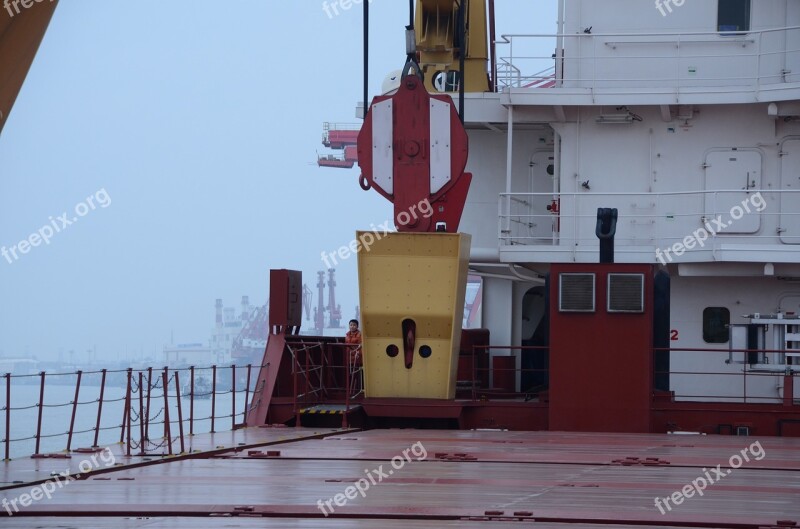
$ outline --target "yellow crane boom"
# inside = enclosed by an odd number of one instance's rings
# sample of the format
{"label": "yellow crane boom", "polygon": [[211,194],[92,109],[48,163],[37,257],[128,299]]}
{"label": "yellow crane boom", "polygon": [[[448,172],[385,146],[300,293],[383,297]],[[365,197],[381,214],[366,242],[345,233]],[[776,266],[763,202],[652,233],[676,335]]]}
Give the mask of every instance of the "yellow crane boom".
{"label": "yellow crane boom", "polygon": [[[419,54],[419,63],[425,75],[426,88],[432,92],[452,92],[458,89],[460,55],[464,52],[465,66],[465,92],[482,92],[490,90],[487,68],[488,58],[487,33],[487,0],[417,0],[415,20],[417,50]],[[466,32],[463,47],[460,38],[459,13],[460,9],[465,9]]]}

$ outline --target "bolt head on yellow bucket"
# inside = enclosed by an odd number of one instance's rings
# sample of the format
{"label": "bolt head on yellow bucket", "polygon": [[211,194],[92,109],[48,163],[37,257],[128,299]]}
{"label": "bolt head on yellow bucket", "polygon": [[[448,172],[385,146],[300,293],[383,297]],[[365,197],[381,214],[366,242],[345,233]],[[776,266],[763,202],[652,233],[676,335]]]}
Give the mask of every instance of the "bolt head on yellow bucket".
{"label": "bolt head on yellow bucket", "polygon": [[360,305],[364,354],[365,390],[367,397],[423,398],[454,399],[471,237],[466,234],[432,233],[391,233],[357,232],[357,240],[361,242],[358,253]]}

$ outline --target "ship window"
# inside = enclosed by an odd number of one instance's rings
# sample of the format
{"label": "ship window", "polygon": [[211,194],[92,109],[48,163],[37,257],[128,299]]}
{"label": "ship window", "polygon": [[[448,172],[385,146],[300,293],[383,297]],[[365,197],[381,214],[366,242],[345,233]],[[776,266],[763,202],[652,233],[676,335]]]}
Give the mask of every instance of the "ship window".
{"label": "ship window", "polygon": [[703,338],[706,343],[728,343],[729,337],[730,311],[724,307],[709,307],[703,310]]}
{"label": "ship window", "polygon": [[722,32],[735,31],[750,31],[750,22],[751,0],[718,0],[718,31]]}

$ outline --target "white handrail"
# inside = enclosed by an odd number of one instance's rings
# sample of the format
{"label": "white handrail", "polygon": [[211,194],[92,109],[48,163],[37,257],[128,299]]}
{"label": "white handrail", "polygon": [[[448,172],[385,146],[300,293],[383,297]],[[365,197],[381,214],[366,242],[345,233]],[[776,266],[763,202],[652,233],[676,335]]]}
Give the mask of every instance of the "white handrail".
{"label": "white handrail", "polygon": [[[777,71],[772,63],[781,55],[800,55],[800,49],[790,48],[786,42],[765,46],[763,36],[781,32],[800,31],[800,25],[749,31],[712,32],[641,32],[526,34],[503,34],[496,42],[496,60],[507,67],[498,74],[498,86],[506,88],[527,88],[534,90],[561,88],[589,88],[629,86],[647,88],[656,83],[659,87],[674,88],[709,86],[748,86],[760,91],[765,84],[785,84],[796,79],[786,79],[785,70]],[[564,47],[555,49],[555,55],[519,55],[520,47],[513,44],[524,39],[548,39],[548,50],[556,42],[562,42]],[[526,70],[540,70],[555,69],[555,60],[564,66],[559,68],[559,77],[553,87],[525,86],[540,74],[522,74]],[[650,45],[670,47],[672,52],[639,54],[622,51],[640,49],[654,50]],[[731,49],[731,54],[720,50],[701,52],[698,46],[725,46],[734,44],[743,50]],[[698,61],[696,73],[687,73],[681,67],[688,60]],[[724,69],[715,64],[719,59],[736,60],[738,64]],[[731,68],[742,74],[730,76]],[[655,78],[651,73],[656,70],[662,73]],[[582,42],[588,42],[589,49]]]}
{"label": "white handrail", "polygon": [[[499,226],[504,227],[497,235],[501,245],[539,245],[562,246],[566,249],[597,244],[594,230],[597,207],[616,207],[619,211],[617,242],[637,252],[644,248],[664,248],[681,241],[699,230],[705,230],[710,242],[699,249],[714,250],[720,244],[741,242],[743,250],[758,244],[758,250],[767,252],[784,251],[800,252],[800,232],[791,228],[800,225],[800,196],[788,201],[783,199],[800,192],[796,190],[748,189],[720,189],[672,191],[655,193],[635,192],[621,192],[507,193],[498,193]],[[727,225],[715,230],[715,219]],[[552,204],[560,205],[556,214],[552,210]],[[786,208],[787,203],[798,205]]]}

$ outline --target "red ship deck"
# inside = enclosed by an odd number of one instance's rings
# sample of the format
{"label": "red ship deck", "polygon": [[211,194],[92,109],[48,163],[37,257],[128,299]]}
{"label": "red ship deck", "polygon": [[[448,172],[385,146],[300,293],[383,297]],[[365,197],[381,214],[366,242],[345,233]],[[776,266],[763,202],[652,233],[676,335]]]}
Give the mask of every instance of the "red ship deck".
{"label": "red ship deck", "polygon": [[[3,521],[1,526],[22,528],[177,527],[478,527],[505,526],[514,519],[514,527],[560,528],[663,527],[668,526],[735,528],[791,526],[790,522],[800,522],[800,439],[648,434],[590,434],[547,432],[401,430],[343,431],[307,429],[249,428],[226,434],[228,445],[222,449],[211,436],[195,435],[193,449],[204,449],[184,457],[121,460],[134,466],[93,473],[88,479],[73,482]],[[65,468],[64,460],[18,460],[5,464],[3,481],[34,481],[39,475],[31,471]],[[653,499],[667,498],[718,466],[724,476],[697,494],[661,514]],[[0,499],[14,500],[33,489],[30,482],[0,491]],[[345,491],[369,474],[375,480],[364,491],[347,500]],[[749,449],[749,458],[737,470],[729,467],[731,457]],[[331,500],[334,511],[326,518],[317,505]],[[73,454],[73,465],[83,454]]]}

